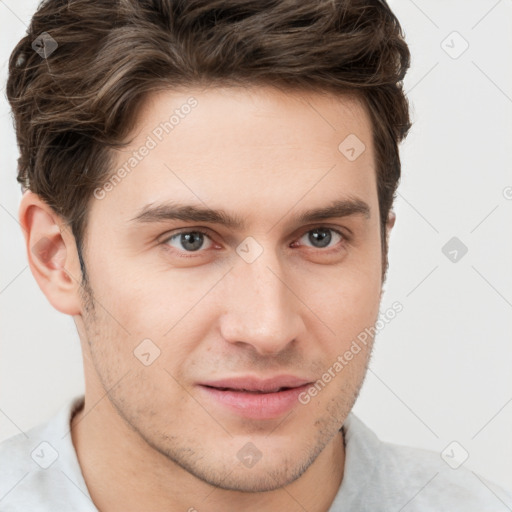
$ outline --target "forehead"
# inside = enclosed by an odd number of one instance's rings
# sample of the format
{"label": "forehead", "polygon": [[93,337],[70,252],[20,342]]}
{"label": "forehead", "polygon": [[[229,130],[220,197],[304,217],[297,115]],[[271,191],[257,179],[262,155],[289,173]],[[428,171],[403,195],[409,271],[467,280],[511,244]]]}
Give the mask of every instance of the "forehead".
{"label": "forehead", "polygon": [[107,213],[120,212],[126,220],[146,205],[171,200],[226,209],[231,206],[239,216],[246,218],[256,213],[270,217],[282,216],[284,208],[291,208],[307,197],[308,202],[317,206],[350,196],[367,196],[364,201],[372,202],[376,186],[371,124],[365,108],[359,100],[352,96],[281,90],[269,87],[217,87],[208,89],[166,90],[150,94],[141,106],[129,137],[130,145],[114,152],[114,164],[104,199],[92,207]]}
{"label": "forehead", "polygon": [[[303,145],[306,141],[311,144],[332,145],[327,136],[336,134],[334,140],[348,131],[366,139],[371,130],[371,123],[361,99],[352,94],[317,93],[303,90],[285,90],[268,86],[239,87],[217,87],[198,89],[164,90],[149,94],[140,106],[135,119],[135,128],[130,137],[136,136],[134,142],[140,142],[149,133],[158,141],[169,144],[180,135],[193,135],[206,151],[219,144],[230,145],[233,151],[255,146],[258,142],[268,147],[296,143]],[[239,142],[245,142],[240,146],[233,144]]]}

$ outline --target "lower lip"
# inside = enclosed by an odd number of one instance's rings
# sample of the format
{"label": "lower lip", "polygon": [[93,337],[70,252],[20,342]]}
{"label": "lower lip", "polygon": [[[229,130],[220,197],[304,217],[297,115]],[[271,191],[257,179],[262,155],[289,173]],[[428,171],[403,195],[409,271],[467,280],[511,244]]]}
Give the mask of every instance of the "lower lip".
{"label": "lower lip", "polygon": [[253,393],[229,390],[225,391],[219,389],[206,386],[199,386],[200,389],[211,399],[241,416],[252,419],[271,419],[278,418],[292,409],[298,402],[298,396],[309,388],[312,384],[306,384],[302,386],[272,393]]}

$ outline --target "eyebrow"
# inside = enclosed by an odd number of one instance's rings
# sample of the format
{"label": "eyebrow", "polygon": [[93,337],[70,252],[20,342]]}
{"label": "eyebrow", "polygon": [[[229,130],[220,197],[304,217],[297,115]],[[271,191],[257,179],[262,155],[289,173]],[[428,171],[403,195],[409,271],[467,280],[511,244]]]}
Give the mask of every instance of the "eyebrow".
{"label": "eyebrow", "polygon": [[[242,230],[246,227],[244,220],[239,216],[229,214],[222,209],[216,210],[201,206],[182,204],[170,201],[158,204],[151,203],[144,206],[129,222],[138,223],[153,223],[171,220],[179,220],[189,222],[203,222],[222,225],[235,230]],[[341,218],[349,216],[360,215],[366,218],[370,218],[370,206],[362,200],[357,198],[335,200],[326,206],[304,211],[297,218],[298,222],[303,223],[314,222],[334,218]]]}

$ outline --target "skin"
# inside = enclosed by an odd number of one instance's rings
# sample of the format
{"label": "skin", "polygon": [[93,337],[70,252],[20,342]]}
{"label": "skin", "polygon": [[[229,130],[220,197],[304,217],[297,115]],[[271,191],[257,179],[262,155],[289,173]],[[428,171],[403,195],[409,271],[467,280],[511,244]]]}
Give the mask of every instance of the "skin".
{"label": "skin", "polygon": [[[101,199],[92,198],[83,254],[89,280],[88,291],[80,287],[80,269],[75,242],[65,222],[31,191],[25,192],[20,207],[20,221],[25,231],[30,267],[40,287],[55,309],[74,317],[82,344],[86,388],[84,408],[73,418],[71,435],[91,497],[100,511],[203,511],[328,510],[343,478],[345,451],[341,427],[356,399],[365,375],[371,351],[371,342],[307,404],[296,403],[290,412],[275,419],[247,419],[208,399],[198,387],[198,382],[236,376],[271,377],[287,373],[315,383],[360,333],[377,321],[382,288],[382,252],[375,165],[370,119],[356,98],[257,87],[252,89],[224,88],[153,92],[139,111],[131,145],[114,155],[120,167],[162,121],[193,96],[199,103],[139,164]],[[246,225],[240,230],[213,223],[172,220],[139,223],[130,221],[146,204],[172,201],[219,209],[243,219]],[[356,198],[368,204],[369,212],[307,223],[298,221],[301,211],[327,206],[331,201]],[[200,249],[195,252],[169,236],[184,228],[207,230]],[[355,161],[349,161],[337,148],[349,134],[356,134],[367,148]],[[159,357],[146,367],[133,354],[143,339],[150,339],[160,350]],[[236,249],[250,235],[264,251],[251,264],[241,259]],[[250,441],[261,453],[261,459],[249,469],[236,455]],[[337,229],[326,248],[309,236],[314,228]],[[392,213],[387,222],[387,235],[395,222]]]}

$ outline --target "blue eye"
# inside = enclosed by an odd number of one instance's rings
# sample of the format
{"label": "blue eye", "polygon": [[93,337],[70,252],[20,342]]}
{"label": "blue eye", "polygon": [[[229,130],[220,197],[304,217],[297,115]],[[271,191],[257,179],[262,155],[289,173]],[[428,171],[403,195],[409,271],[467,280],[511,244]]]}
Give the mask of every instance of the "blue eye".
{"label": "blue eye", "polygon": [[[181,231],[166,238],[162,243],[173,248],[179,253],[187,254],[199,253],[212,247],[213,242],[208,233],[200,229],[192,229],[194,230]],[[346,239],[345,235],[336,229],[325,227],[320,227],[311,229],[302,235],[298,240],[307,239],[307,243],[301,243],[298,245],[303,245],[322,250],[323,249],[333,247]]]}
{"label": "blue eye", "polygon": [[[209,240],[211,244],[211,240],[205,232],[198,230],[194,230],[192,231],[184,231],[173,235],[166,240],[165,243],[170,245],[175,248],[187,252],[195,252],[199,250],[206,247],[203,247],[205,239]],[[175,245],[171,242],[176,242],[178,246]]]}
{"label": "blue eye", "polygon": [[[344,240],[344,237],[341,232],[332,228],[320,227],[321,228],[316,228],[305,233],[301,238],[307,237],[307,239],[312,245],[312,247],[322,249],[329,246],[329,245],[333,239],[339,241],[337,242]],[[333,238],[332,233],[336,233]]]}

